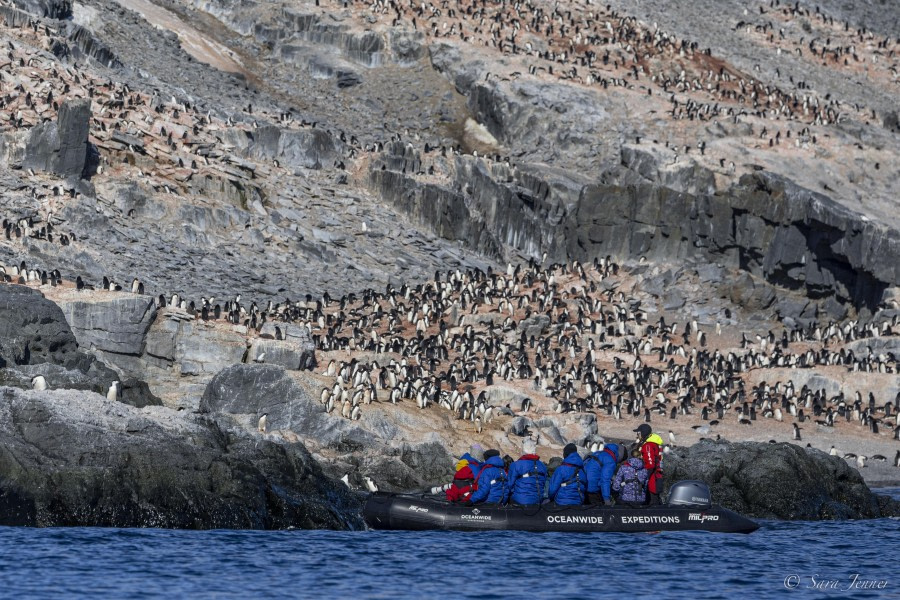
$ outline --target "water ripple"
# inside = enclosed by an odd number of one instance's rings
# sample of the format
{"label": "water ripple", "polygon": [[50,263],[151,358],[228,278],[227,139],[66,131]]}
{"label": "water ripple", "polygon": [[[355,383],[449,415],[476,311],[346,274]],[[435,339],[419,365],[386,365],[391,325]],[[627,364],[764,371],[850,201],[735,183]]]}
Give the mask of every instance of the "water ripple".
{"label": "water ripple", "polygon": [[[488,600],[495,598],[598,598],[618,594],[663,596],[666,600],[683,598],[734,599],[738,594],[753,598],[900,598],[900,575],[886,558],[900,543],[900,525],[892,518],[872,521],[818,522],[762,522],[760,530],[748,536],[697,532],[665,532],[658,534],[539,534],[516,532],[474,532],[192,531],[80,528],[0,528],[0,597],[57,598],[161,598],[184,597],[221,598],[428,598],[442,596]],[[886,580],[886,587],[873,590],[845,589],[857,572],[862,579]],[[797,576],[797,588],[787,589],[791,576]]]}

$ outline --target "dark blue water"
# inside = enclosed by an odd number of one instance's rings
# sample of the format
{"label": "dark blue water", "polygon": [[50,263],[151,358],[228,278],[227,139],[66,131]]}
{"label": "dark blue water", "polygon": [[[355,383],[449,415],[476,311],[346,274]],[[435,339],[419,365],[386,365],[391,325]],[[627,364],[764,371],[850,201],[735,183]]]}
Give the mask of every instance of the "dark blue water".
{"label": "dark blue water", "polygon": [[[46,529],[0,528],[0,598],[151,598],[436,598],[569,598],[576,599],[647,596],[659,600],[690,598],[754,599],[759,598],[900,598],[900,571],[896,562],[900,543],[900,519],[883,519],[870,521],[818,522],[766,522],[751,536],[697,532],[646,534],[590,534],[346,532],[181,531],[137,529]],[[881,589],[858,589],[864,579]]]}

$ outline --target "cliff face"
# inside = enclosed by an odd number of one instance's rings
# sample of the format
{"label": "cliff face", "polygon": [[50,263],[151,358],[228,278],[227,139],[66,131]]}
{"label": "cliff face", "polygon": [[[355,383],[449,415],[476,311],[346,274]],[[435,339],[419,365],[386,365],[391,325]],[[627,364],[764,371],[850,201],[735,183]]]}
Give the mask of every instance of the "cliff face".
{"label": "cliff face", "polygon": [[674,257],[715,262],[750,272],[779,286],[800,291],[814,299],[831,297],[873,310],[886,299],[885,291],[900,284],[900,233],[852,212],[825,196],[806,190],[779,176],[763,172],[743,176],[737,183],[714,195],[700,195],[682,192],[650,182],[585,186],[576,211],[567,225],[568,251],[583,258],[605,254],[643,256],[658,260]]}
{"label": "cliff face", "polygon": [[779,175],[763,171],[748,174],[722,190],[715,189],[713,173],[701,168],[666,169],[657,155],[627,147],[621,153],[621,164],[599,174],[597,183],[586,183],[558,171],[543,171],[534,167],[511,168],[460,155],[452,161],[453,181],[447,187],[406,175],[411,158],[393,155],[373,165],[369,181],[380,196],[444,238],[462,241],[500,261],[517,255],[538,258],[546,251],[550,260],[578,259],[583,261],[608,255],[661,262],[717,263],[730,268],[745,270],[780,287],[799,291],[813,299],[832,298],[871,310],[893,297],[900,280],[900,232],[855,213],[826,196],[807,190]]}

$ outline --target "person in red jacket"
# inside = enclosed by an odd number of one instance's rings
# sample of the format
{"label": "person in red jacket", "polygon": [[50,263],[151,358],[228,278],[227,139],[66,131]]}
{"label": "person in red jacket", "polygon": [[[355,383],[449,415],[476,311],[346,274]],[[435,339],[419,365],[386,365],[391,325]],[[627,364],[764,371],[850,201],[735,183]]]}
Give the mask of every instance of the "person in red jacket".
{"label": "person in red jacket", "polygon": [[467,465],[460,468],[454,476],[452,484],[445,492],[447,500],[451,502],[465,502],[469,501],[472,494],[475,490],[474,480],[474,476],[470,467]]}
{"label": "person in red jacket", "polygon": [[650,425],[644,423],[634,430],[639,435],[637,440],[640,445],[641,455],[645,468],[650,474],[647,488],[649,505],[659,505],[662,488],[662,456],[661,447],[663,442],[659,436],[653,433]]}

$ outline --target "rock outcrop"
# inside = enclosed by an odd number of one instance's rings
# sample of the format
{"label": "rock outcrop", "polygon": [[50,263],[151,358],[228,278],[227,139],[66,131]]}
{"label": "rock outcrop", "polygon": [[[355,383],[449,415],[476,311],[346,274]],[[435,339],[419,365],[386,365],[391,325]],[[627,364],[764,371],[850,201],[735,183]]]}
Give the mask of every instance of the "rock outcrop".
{"label": "rock outcrop", "polygon": [[0,387],[0,524],[19,526],[91,526],[189,528],[194,529],[225,528],[360,528],[359,503],[344,485],[326,478],[302,444],[271,441],[228,432],[207,419],[187,420],[171,409],[151,408],[140,410],[91,393],[62,390],[39,392]]}
{"label": "rock outcrop", "polygon": [[315,129],[308,131],[296,131],[284,130],[274,126],[265,126],[258,130],[248,148],[249,155],[258,159],[276,159],[286,166],[297,168],[321,169],[325,165],[329,166],[342,155],[342,145],[323,130]]}
{"label": "rock outcrop", "polygon": [[99,302],[80,300],[76,298],[61,300],[59,304],[68,323],[82,348],[117,354],[138,355],[142,353],[146,335],[156,315],[154,299],[146,296],[129,295]]}
{"label": "rock outcrop", "polygon": [[23,167],[49,172],[65,178],[82,176],[87,167],[88,149],[88,139],[91,115],[91,101],[85,99],[65,100],[60,107],[57,122],[38,124],[31,130],[26,144]]}
{"label": "rock outcrop", "polygon": [[803,448],[792,444],[736,443],[704,441],[689,448],[681,448],[665,457],[665,488],[680,480],[702,480],[710,486],[714,502],[748,516],[759,518],[801,520],[877,518],[889,516],[900,516],[900,502],[872,493],[859,473],[841,459],[817,450]]}
{"label": "rock outcrop", "polygon": [[[70,336],[71,351],[78,347],[85,359],[97,358],[110,367],[104,371],[105,385],[69,385],[73,389],[88,389],[104,393],[112,380],[121,379],[122,401],[139,407],[162,403],[170,407],[195,410],[208,382],[215,374],[232,365],[250,362],[271,364],[292,370],[308,370],[316,365],[315,346],[307,328],[288,323],[265,323],[258,333],[245,326],[205,321],[180,308],[168,307],[158,310],[155,299],[148,296],[119,293],[55,290],[54,298],[58,305],[45,300],[47,310],[55,310],[59,327]],[[15,363],[26,351],[25,337],[10,335],[0,355]],[[20,302],[11,302],[7,308],[28,304],[30,298],[40,293],[18,286],[0,286],[0,291],[29,295]],[[51,318],[25,314],[22,310],[8,322],[24,324],[28,319],[41,318],[45,330],[53,322]],[[28,344],[41,357],[45,348],[38,342],[49,337],[45,332]],[[76,382],[84,378],[74,374],[59,376],[53,374],[53,380]],[[17,387],[25,377],[8,374],[5,379]]]}
{"label": "rock outcrop", "polygon": [[544,253],[558,261],[574,258],[584,261],[608,255],[666,261],[677,259],[703,265],[713,262],[748,272],[778,286],[799,291],[814,299],[832,299],[872,310],[882,304],[900,284],[900,232],[859,216],[826,196],[807,190],[779,175],[763,171],[746,175],[726,189],[715,189],[712,173],[693,166],[673,174],[662,166],[660,157],[626,148],[621,153],[621,163],[599,174],[599,182],[587,183],[574,174],[526,166],[515,170],[471,157],[457,157],[449,166],[455,175],[451,185],[422,182],[409,174],[419,157],[398,144],[387,146],[388,156],[372,165],[369,184],[384,198],[444,238],[464,242],[499,260],[518,254],[538,258]]}
{"label": "rock outcrop", "polygon": [[[60,307],[36,290],[20,285],[0,285],[0,385],[31,390],[33,378],[42,376],[48,389],[82,390],[105,394],[112,382],[121,378],[116,372],[80,347]],[[135,379],[120,382],[121,400],[137,406],[159,404],[160,400],[152,394],[145,382]]]}
{"label": "rock outcrop", "polygon": [[0,285],[0,368],[16,365],[26,365],[50,362],[64,363],[70,359],[77,349],[77,342],[60,308],[37,291],[24,286],[14,285]]}
{"label": "rock outcrop", "polygon": [[22,10],[38,16],[42,16],[52,19],[64,20],[72,17],[73,2],[70,0],[14,0],[12,3]]}
{"label": "rock outcrop", "polygon": [[[144,381],[132,378],[120,380],[118,402],[105,399],[110,384],[121,377],[93,356],[80,350],[62,309],[38,292],[24,286],[0,284],[0,525],[216,528],[360,528],[358,503],[343,484],[327,478],[301,443],[255,437],[245,428],[230,428],[230,423],[164,407]],[[138,296],[94,303],[86,298],[66,304],[69,318],[77,325],[79,335],[98,356],[136,362],[145,345],[146,330],[154,313],[152,299]],[[292,329],[284,340],[264,340],[299,348],[303,333]],[[31,390],[33,378],[41,376],[46,390]],[[200,344],[204,338],[187,335],[185,339]],[[243,354],[247,346],[241,337],[239,347]]]}
{"label": "rock outcrop", "polygon": [[433,422],[433,415],[397,410],[398,406],[374,404],[365,406],[365,418],[357,421],[342,417],[338,406],[332,414],[310,393],[311,382],[301,373],[293,373],[273,365],[235,365],[221,371],[209,382],[200,404],[200,413],[230,420],[238,426],[255,428],[259,416],[266,413],[269,430],[295,434],[321,460],[326,471],[338,477],[351,470],[358,479],[360,471],[376,474],[378,485],[387,490],[404,491],[422,487],[445,478],[453,463],[449,449],[452,430],[448,430],[449,419],[441,417],[439,426]]}

